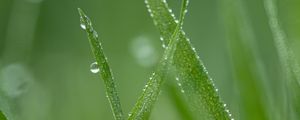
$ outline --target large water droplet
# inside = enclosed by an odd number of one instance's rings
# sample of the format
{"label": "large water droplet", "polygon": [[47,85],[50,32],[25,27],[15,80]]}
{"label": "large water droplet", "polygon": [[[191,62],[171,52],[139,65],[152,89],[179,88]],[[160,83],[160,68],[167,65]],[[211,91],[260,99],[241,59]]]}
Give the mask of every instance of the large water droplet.
{"label": "large water droplet", "polygon": [[98,65],[97,62],[93,62],[90,66],[90,71],[93,73],[97,73],[101,70],[100,69]]}
{"label": "large water droplet", "polygon": [[84,21],[84,18],[82,17],[80,17],[80,27],[85,30],[86,30],[86,25]]}

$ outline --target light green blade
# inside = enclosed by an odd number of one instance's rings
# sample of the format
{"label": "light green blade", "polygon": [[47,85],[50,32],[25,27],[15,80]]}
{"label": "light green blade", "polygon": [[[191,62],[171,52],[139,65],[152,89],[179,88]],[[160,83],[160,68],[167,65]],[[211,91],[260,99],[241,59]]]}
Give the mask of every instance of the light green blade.
{"label": "light green blade", "polygon": [[282,70],[284,77],[284,81],[286,86],[288,98],[287,96],[286,106],[287,106],[285,114],[285,119],[294,120],[296,120],[300,118],[300,72],[300,66],[296,58],[295,52],[292,48],[291,44],[289,43],[287,35],[283,29],[282,28],[279,20],[278,19],[277,7],[276,2],[275,0],[264,0],[264,5],[268,19],[269,19],[269,24],[271,31],[272,32],[275,44],[281,65]]}
{"label": "light green blade", "polygon": [[111,108],[113,112],[114,117],[116,120],[120,120],[124,119],[122,110],[121,105],[115,83],[112,73],[112,72],[109,66],[106,58],[103,51],[101,44],[100,40],[99,42],[98,34],[93,28],[92,24],[90,20],[80,8],[78,8],[79,13],[80,15],[81,27],[86,31],[92,50],[93,53],[97,63],[97,65],[99,68],[100,69],[99,74],[102,78],[103,79],[105,84],[107,97],[110,103]]}

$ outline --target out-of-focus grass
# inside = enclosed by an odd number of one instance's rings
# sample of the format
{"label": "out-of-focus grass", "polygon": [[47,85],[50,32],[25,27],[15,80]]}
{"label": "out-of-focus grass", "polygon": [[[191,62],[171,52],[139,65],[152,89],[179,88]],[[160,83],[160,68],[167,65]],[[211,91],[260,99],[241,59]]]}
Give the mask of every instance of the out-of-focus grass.
{"label": "out-of-focus grass", "polygon": [[[94,62],[93,58],[89,51],[88,44],[78,27],[78,15],[75,8],[82,6],[94,19],[98,31],[104,40],[106,52],[117,80],[123,105],[124,113],[129,112],[145,83],[145,79],[151,72],[158,59],[153,59],[152,64],[143,65],[136,53],[131,51],[133,41],[147,40],[151,49],[136,48],[144,55],[159,57],[163,51],[156,31],[148,14],[143,1],[139,0],[127,1],[121,1],[93,0],[89,1],[67,0],[45,0],[39,3],[34,0],[0,0],[0,62],[1,80],[10,81],[18,76],[23,76],[23,73],[31,74],[28,90],[9,102],[16,103],[17,114],[24,120],[54,120],[113,119],[111,112],[105,96],[103,89],[100,81],[94,81],[95,77],[90,73],[88,64]],[[239,119],[255,113],[244,114],[248,107],[240,107],[242,102],[249,96],[241,93],[245,91],[251,91],[251,86],[245,83],[241,78],[254,83],[259,86],[254,96],[263,96],[261,108],[265,108],[266,119],[284,119],[283,107],[287,107],[286,100],[288,92],[283,89],[284,81],[281,75],[281,69],[275,46],[262,0],[241,0],[243,5],[238,4],[234,9],[243,8],[246,12],[246,17],[242,19],[239,14],[234,13],[232,19],[238,18],[234,25],[230,25],[223,19],[227,12],[222,8],[229,9],[231,5],[221,7],[222,1],[213,1],[191,0],[190,9],[185,22],[185,30],[198,52],[219,89],[220,94],[235,118]],[[288,37],[287,42],[292,43],[289,47],[294,50],[295,56],[299,56],[300,47],[299,36],[299,0],[279,1],[274,1],[277,8],[279,22]],[[185,109],[178,106],[179,110],[173,107],[173,97],[167,97],[171,94],[177,94],[164,89],[154,109],[151,119],[186,119],[181,117],[170,117],[179,116],[178,112]],[[4,74],[12,77],[3,77],[3,72],[12,66],[18,66],[19,74]],[[240,29],[233,31],[233,35],[244,34],[238,39],[228,39],[227,33],[229,28]],[[253,32],[253,38],[246,35],[251,29],[242,26],[238,26],[243,19],[247,20]],[[23,51],[19,49],[14,53],[15,47],[8,55],[6,51],[12,42],[16,43],[21,48],[27,49]],[[179,0],[174,1],[168,0],[173,11],[178,12]],[[17,8],[32,15],[20,14],[25,18],[14,17]],[[262,61],[258,66],[259,72],[254,64],[247,63],[258,58]],[[241,44],[245,47],[229,47],[227,41],[231,41],[233,45]],[[36,22],[24,22],[33,20],[30,16],[36,16]],[[22,42],[31,41],[31,45],[27,47]],[[260,73],[244,73],[245,70],[250,71],[254,70]],[[257,76],[255,80],[249,79],[248,75]],[[240,72],[234,68],[229,67],[239,65]],[[242,54],[230,59],[235,53],[242,53]],[[33,6],[40,5],[40,12]],[[143,50],[150,50],[151,55]],[[16,2],[20,2],[18,6],[14,7]],[[4,84],[0,83],[2,92]],[[238,85],[243,83],[245,89]],[[10,55],[13,62],[7,59]],[[255,105],[252,109],[259,109]],[[18,40],[11,40],[7,38],[13,38]],[[33,29],[33,33],[27,35]],[[24,70],[28,72],[19,72]]]}

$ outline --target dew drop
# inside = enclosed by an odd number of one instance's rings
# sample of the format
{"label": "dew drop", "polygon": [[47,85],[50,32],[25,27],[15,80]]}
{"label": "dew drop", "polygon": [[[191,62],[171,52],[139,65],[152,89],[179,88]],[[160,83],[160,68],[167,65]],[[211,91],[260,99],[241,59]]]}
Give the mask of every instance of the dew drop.
{"label": "dew drop", "polygon": [[177,20],[174,21],[178,24],[180,22]]}
{"label": "dew drop", "polygon": [[98,65],[97,62],[93,62],[90,66],[90,71],[93,73],[98,73],[100,70]]}
{"label": "dew drop", "polygon": [[166,45],[164,44],[161,45],[163,46],[161,47],[166,48]]}
{"label": "dew drop", "polygon": [[175,18],[175,15],[173,14],[170,15],[174,18]]}
{"label": "dew drop", "polygon": [[93,36],[94,38],[98,38],[98,33],[95,31],[93,31]]}
{"label": "dew drop", "polygon": [[216,92],[218,92],[218,89],[215,89]]}
{"label": "dew drop", "polygon": [[183,93],[186,91],[182,90],[180,91]]}
{"label": "dew drop", "polygon": [[194,51],[196,51],[194,47],[191,49]]}
{"label": "dew drop", "polygon": [[86,30],[86,25],[83,17],[80,17],[80,27],[84,30]]}
{"label": "dew drop", "polygon": [[161,36],[160,39],[162,41],[165,39]]}
{"label": "dew drop", "polygon": [[83,30],[86,30],[86,25],[83,23],[81,23],[80,26]]}
{"label": "dew drop", "polygon": [[228,105],[226,104],[222,105],[225,107]]}
{"label": "dew drop", "polygon": [[189,10],[184,10],[185,15],[188,11]]}

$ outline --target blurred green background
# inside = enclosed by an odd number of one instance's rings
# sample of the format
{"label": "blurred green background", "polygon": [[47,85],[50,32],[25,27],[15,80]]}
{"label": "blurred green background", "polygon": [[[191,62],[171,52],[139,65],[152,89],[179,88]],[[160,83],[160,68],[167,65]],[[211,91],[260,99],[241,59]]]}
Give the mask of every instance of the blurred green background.
{"label": "blurred green background", "polygon": [[[104,85],[99,76],[90,72],[89,66],[94,61],[86,35],[79,26],[79,16],[77,11],[78,7],[82,8],[90,17],[103,43],[104,51],[107,56],[115,77],[123,109],[125,113],[129,112],[135,103],[151,73],[154,69],[163,52],[158,32],[153,24],[152,19],[148,14],[143,0],[0,0],[0,87],[1,94],[0,100],[2,109],[11,111],[16,120],[109,120],[113,119],[109,104],[105,96]],[[184,23],[184,29],[208,70],[210,75],[213,79],[222,99],[236,119],[282,119],[285,95],[281,71],[277,54],[262,0],[190,0],[189,12]],[[300,52],[300,0],[278,0],[277,3],[280,23],[287,34],[289,42],[298,56]],[[176,103],[164,89],[154,108],[150,119],[157,120],[176,120],[185,119],[180,116],[180,111],[176,107]],[[168,0],[169,4],[177,15],[180,7],[180,0]]]}

